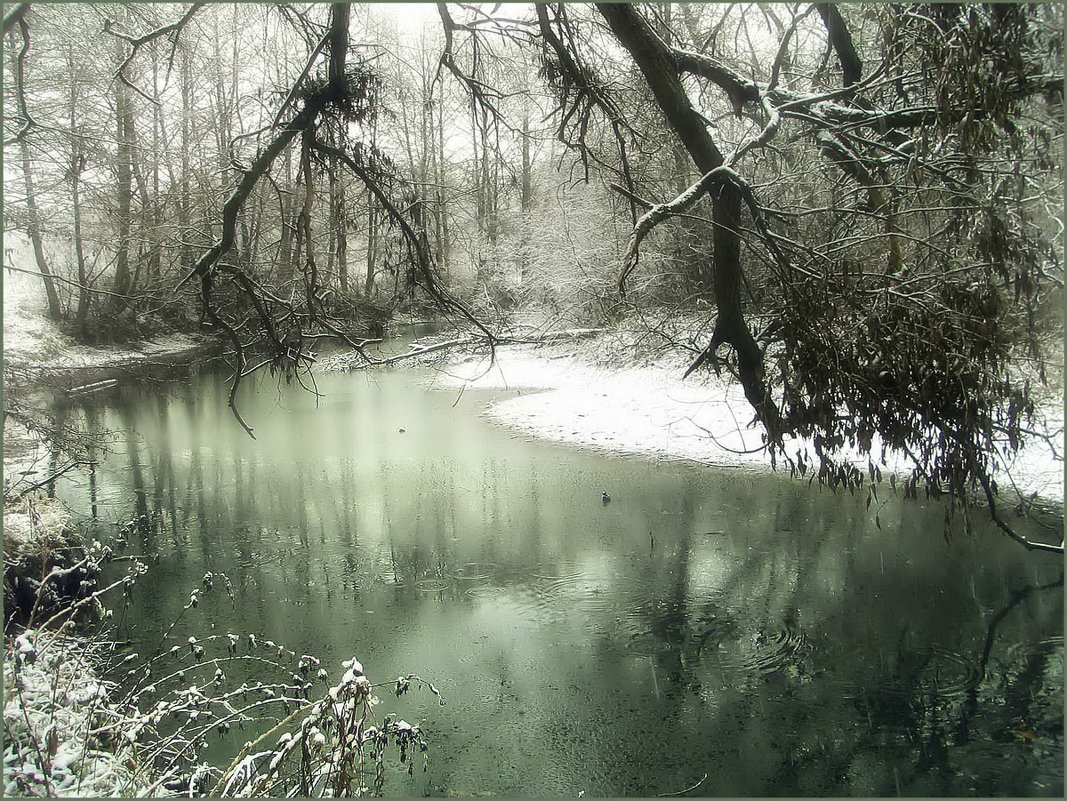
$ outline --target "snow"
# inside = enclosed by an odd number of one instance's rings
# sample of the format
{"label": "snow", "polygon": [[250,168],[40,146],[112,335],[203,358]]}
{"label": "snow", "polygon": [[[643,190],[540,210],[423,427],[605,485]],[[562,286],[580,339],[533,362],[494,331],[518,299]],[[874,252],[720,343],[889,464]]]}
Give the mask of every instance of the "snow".
{"label": "snow", "polygon": [[61,502],[46,498],[26,498],[20,503],[7,506],[4,511],[3,518],[4,549],[5,557],[9,562],[15,560],[15,554],[45,552],[57,546],[66,544],[66,532],[71,528],[71,516],[69,510]]}
{"label": "snow", "polygon": [[[491,420],[535,436],[559,442],[618,452],[699,462],[710,465],[755,470],[770,470],[770,458],[762,447],[761,427],[751,425],[753,414],[739,384],[725,376],[692,376],[682,381],[685,363],[668,357],[649,365],[616,369],[571,352],[566,344],[544,346],[522,345],[497,349],[495,364],[484,355],[455,359],[434,382],[437,387],[451,388],[535,390],[491,404],[486,411]],[[1063,498],[1063,461],[1043,441],[1033,440],[1000,474],[1002,484],[1009,487],[1008,476],[1025,496],[1035,492],[1038,497],[1061,505]],[[1060,398],[1049,398],[1038,408],[1041,427],[1046,431],[1063,431],[1063,407]],[[875,459],[883,473],[910,473],[911,463],[903,455],[889,453],[884,464]],[[857,452],[845,454],[859,469],[866,471],[869,459]],[[795,440],[786,451],[810,449],[810,442]],[[880,445],[875,441],[874,452],[880,454]]]}
{"label": "snow", "polygon": [[108,685],[100,681],[88,663],[86,641],[49,632],[29,631],[19,636],[16,647],[4,650],[4,725],[3,780],[4,796],[50,795],[65,797],[115,797],[120,795],[143,794],[146,787],[138,775],[132,751],[121,746],[112,750],[89,731],[119,718],[106,700]]}
{"label": "snow", "polygon": [[[201,346],[204,340],[195,336],[177,333],[144,342],[134,347],[102,347],[77,344],[72,338],[61,331],[47,315],[47,302],[43,284],[38,276],[16,270],[3,270],[3,341],[5,368],[32,368],[46,372],[54,372],[89,367],[119,366],[181,352]],[[4,231],[4,263],[25,271],[37,272],[28,238],[18,232]]]}
{"label": "snow", "polygon": [[134,346],[121,347],[80,345],[57,330],[36,324],[25,330],[16,329],[12,344],[8,341],[8,319],[5,312],[5,362],[14,367],[33,367],[42,372],[55,372],[94,367],[118,367],[173,355],[195,349],[205,344],[202,338],[182,333],[174,333],[152,340],[145,340]]}

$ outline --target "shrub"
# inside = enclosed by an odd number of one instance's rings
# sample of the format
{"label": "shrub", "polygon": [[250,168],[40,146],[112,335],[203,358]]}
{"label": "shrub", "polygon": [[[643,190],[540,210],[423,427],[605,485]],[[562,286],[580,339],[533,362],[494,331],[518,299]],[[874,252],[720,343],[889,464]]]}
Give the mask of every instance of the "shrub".
{"label": "shrub", "polygon": [[[177,644],[171,634],[179,622],[199,606],[199,597],[219,586],[234,600],[228,577],[207,572],[150,656],[143,657],[107,640],[112,613],[92,633],[72,637],[79,609],[99,605],[102,595],[120,589],[126,603],[147,566],[135,560],[120,578],[80,599],[46,621],[31,619],[29,628],[5,640],[4,795],[61,795],[116,796],[161,794],[330,797],[381,793],[387,753],[395,752],[411,774],[418,754],[428,749],[421,727],[388,714],[379,717],[376,689],[355,657],[341,664],[341,679],[333,685],[317,657],[295,651],[253,634],[218,634]],[[228,766],[211,765],[200,756],[211,737],[223,737],[248,727],[266,731],[246,743]],[[420,685],[439,697],[437,688],[412,673],[387,683],[397,697]],[[111,550],[94,541],[84,560],[95,566],[111,557]],[[257,677],[239,684],[227,678],[228,671]]]}

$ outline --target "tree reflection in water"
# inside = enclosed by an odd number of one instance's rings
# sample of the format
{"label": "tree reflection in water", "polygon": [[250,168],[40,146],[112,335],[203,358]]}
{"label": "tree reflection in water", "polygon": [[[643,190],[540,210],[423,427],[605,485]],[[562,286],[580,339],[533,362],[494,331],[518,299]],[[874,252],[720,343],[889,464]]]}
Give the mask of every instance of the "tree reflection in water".
{"label": "tree reflection in water", "polygon": [[[354,647],[377,676],[417,671],[437,683],[449,699],[447,707],[424,706],[432,758],[426,776],[399,777],[396,792],[488,791],[505,794],[656,794],[690,787],[709,774],[697,792],[721,795],[1058,794],[1062,788],[1062,570],[987,531],[946,544],[941,538],[941,506],[889,500],[875,521],[860,497],[823,492],[786,480],[604,456],[516,439],[478,417],[485,395],[419,392],[415,374],[380,374],[372,385],[360,376],[324,375],[325,404],[273,386],[241,402],[260,422],[253,443],[228,420],[223,385],[204,376],[168,396],[128,389],[94,411],[96,425],[122,431],[121,441],[99,466],[94,491],[105,509],[122,509],[140,548],[160,555],[160,569],[132,601],[126,635],[154,643],[207,569],[233,579],[238,607],[205,596],[195,626],[268,638],[328,660],[350,658]],[[70,482],[60,492],[89,511],[87,488]]]}

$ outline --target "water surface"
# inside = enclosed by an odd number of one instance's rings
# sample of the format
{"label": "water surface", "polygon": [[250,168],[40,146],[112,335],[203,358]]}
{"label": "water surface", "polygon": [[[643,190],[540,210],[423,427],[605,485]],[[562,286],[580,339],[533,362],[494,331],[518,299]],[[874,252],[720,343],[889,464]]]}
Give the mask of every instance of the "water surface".
{"label": "water surface", "polygon": [[[115,440],[97,472],[94,491],[104,518],[138,521],[127,549],[160,559],[134,595],[123,631],[141,651],[153,648],[208,570],[231,578],[237,607],[213,592],[172,631],[176,642],[213,633],[255,634],[319,656],[334,676],[345,659],[358,656],[374,681],[416,671],[440,687],[445,706],[423,690],[396,701],[383,690],[384,708],[423,724],[431,744],[427,770],[391,771],[385,789],[390,794],[651,795],[680,791],[702,781],[696,795],[1063,795],[1063,601],[1061,560],[1025,551],[980,523],[976,535],[943,539],[941,504],[897,501],[888,490],[867,510],[864,495],[836,494],[787,479],[595,453],[525,439],[480,417],[486,401],[514,394],[427,390],[432,373],[413,371],[319,375],[320,399],[266,377],[247,384],[239,402],[258,438],[247,438],[228,413],[223,375],[209,370],[161,387],[125,386],[82,411],[96,426],[115,430]],[[89,515],[89,486],[82,481],[60,491]],[[245,733],[211,747],[214,753],[241,746]]]}

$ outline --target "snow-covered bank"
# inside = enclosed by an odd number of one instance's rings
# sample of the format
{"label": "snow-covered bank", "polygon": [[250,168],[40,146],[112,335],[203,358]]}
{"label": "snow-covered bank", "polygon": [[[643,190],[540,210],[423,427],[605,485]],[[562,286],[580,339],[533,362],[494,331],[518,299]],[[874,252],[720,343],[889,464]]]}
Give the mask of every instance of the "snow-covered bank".
{"label": "snow-covered bank", "polygon": [[[707,374],[681,380],[686,364],[679,358],[665,358],[651,365],[610,370],[574,352],[573,346],[559,345],[499,347],[493,366],[485,356],[458,358],[445,368],[434,385],[441,387],[528,389],[534,391],[494,403],[486,412],[493,421],[551,440],[619,452],[696,461],[711,465],[762,470],[770,468],[770,459],[762,448],[761,428],[750,426],[753,414],[737,382]],[[1020,491],[1059,505],[1063,500],[1063,462],[1045,443],[1035,440],[1004,469]],[[1038,415],[1044,431],[1063,432],[1063,400],[1051,397],[1040,406]],[[903,455],[889,454],[882,472],[908,472],[911,464]],[[867,458],[856,453],[852,461],[864,471],[867,467]],[[1011,483],[1002,479],[1002,486],[1010,489]]]}
{"label": "snow-covered bank", "polygon": [[36,374],[49,375],[86,368],[112,368],[159,360],[171,360],[179,356],[201,350],[211,345],[205,338],[179,333],[169,334],[144,341],[136,345],[120,347],[80,345],[62,331],[47,315],[47,304],[42,282],[39,276],[32,274],[36,269],[26,236],[10,231],[5,233],[5,260],[21,270],[5,270],[3,276],[3,346],[5,370],[32,371]]}
{"label": "snow-covered bank", "polygon": [[42,350],[34,350],[39,345],[27,346],[26,340],[17,340],[9,349],[6,322],[4,352],[6,366],[14,368],[31,368],[42,374],[52,374],[87,368],[118,368],[147,363],[175,360],[186,355],[192,355],[211,347],[213,343],[201,337],[182,333],[176,333],[143,341],[131,346],[101,346],[79,345],[60,333],[54,332],[52,336],[29,340],[36,343],[48,342],[50,346]]}
{"label": "snow-covered bank", "polygon": [[48,316],[44,290],[40,277],[32,274],[32,254],[24,237],[8,231],[5,237],[5,260],[25,271],[5,270],[3,274],[3,338],[5,406],[4,435],[4,466],[5,488],[19,483],[21,475],[45,469],[54,450],[47,425],[42,430],[26,425],[25,416],[36,418],[46,402],[36,392],[42,388],[62,394],[87,394],[94,389],[113,385],[118,378],[140,374],[147,368],[160,367],[192,361],[203,355],[217,351],[217,343],[200,336],[183,333],[169,333],[124,346],[96,346],[79,344]]}
{"label": "snow-covered bank", "polygon": [[32,630],[22,633],[4,653],[4,724],[6,733],[3,757],[3,796],[112,797],[144,794],[148,783],[139,771],[133,750],[114,735],[115,722],[123,718],[108,700],[109,685],[99,679],[88,660],[88,641],[51,632]]}
{"label": "snow-covered bank", "polygon": [[55,626],[65,620],[97,619],[104,614],[96,594],[99,565],[106,552],[99,543],[83,546],[66,507],[59,501],[31,494],[5,504],[3,517],[4,537],[4,593],[5,635],[3,665],[3,714],[5,735],[3,750],[3,796],[113,797],[118,795],[143,794],[147,786],[137,770],[135,754],[129,743],[114,735],[123,716],[109,698],[110,684],[102,680],[95,669],[93,642],[73,625]]}

